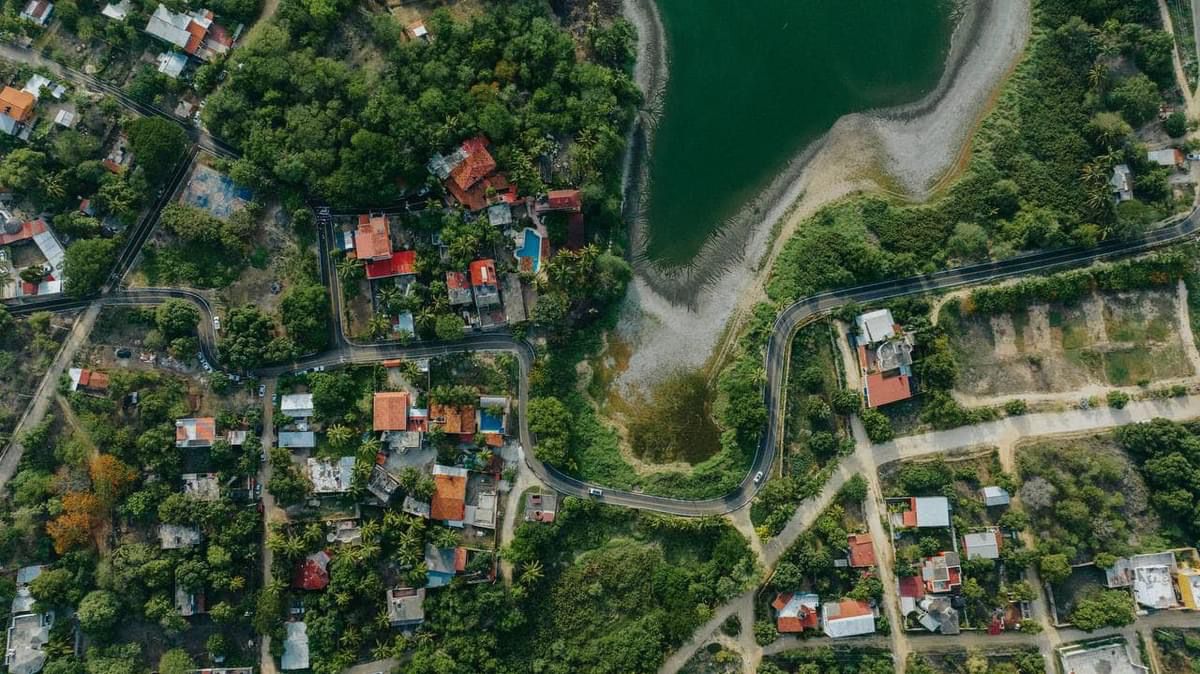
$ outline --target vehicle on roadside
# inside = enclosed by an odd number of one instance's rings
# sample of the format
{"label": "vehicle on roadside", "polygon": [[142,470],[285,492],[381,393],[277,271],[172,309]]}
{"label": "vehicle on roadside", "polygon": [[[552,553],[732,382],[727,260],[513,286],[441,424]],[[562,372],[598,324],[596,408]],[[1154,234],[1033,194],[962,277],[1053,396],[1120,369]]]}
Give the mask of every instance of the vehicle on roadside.
{"label": "vehicle on roadside", "polygon": [[265,384],[260,384],[258,388],[258,398],[265,398],[266,388]]}
{"label": "vehicle on roadside", "polygon": [[755,475],[753,481],[755,485],[761,483],[764,477],[764,471],[758,471]]}
{"label": "vehicle on roadside", "polygon": [[115,350],[115,357],[121,359],[126,359],[132,357],[132,352],[130,349],[122,347]]}
{"label": "vehicle on roadside", "polygon": [[603,496],[603,492],[601,489],[592,487],[594,488],[589,488],[588,492],[591,497],[599,498]]}
{"label": "vehicle on roadside", "polygon": [[213,315],[213,327],[214,331],[220,331],[221,325],[219,316]]}

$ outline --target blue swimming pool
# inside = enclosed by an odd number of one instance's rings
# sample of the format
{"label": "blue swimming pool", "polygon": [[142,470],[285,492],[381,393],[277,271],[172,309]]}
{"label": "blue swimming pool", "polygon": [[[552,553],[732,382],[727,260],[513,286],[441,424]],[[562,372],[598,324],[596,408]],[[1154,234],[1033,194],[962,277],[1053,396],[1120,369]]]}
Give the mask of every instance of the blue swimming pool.
{"label": "blue swimming pool", "polygon": [[524,229],[523,245],[516,252],[516,256],[520,265],[521,270],[527,270],[537,274],[540,268],[542,239],[535,229],[529,228]]}

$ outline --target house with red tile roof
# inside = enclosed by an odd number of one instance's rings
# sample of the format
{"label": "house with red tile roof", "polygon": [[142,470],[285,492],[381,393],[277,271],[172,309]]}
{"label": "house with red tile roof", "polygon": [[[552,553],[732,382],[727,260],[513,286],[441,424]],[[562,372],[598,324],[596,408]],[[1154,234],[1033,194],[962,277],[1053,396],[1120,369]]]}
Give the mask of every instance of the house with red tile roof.
{"label": "house with red tile roof", "polygon": [[359,216],[359,222],[355,235],[355,251],[357,259],[368,263],[378,261],[390,260],[392,253],[390,233],[390,226],[386,216],[381,214],[370,215],[364,214]]}
{"label": "house with red tile roof", "polygon": [[852,568],[867,568],[876,566],[876,559],[871,536],[869,533],[856,533],[848,536],[849,554],[849,563]]}
{"label": "house with red tile roof", "polygon": [[465,518],[468,472],[465,468],[444,466],[439,464],[435,464],[432,471],[435,485],[435,490],[431,500],[430,519],[445,521],[452,526],[461,526]]}
{"label": "house with red tile roof", "polygon": [[875,619],[874,612],[870,605],[865,602],[851,599],[844,599],[838,602],[826,603],[822,606],[822,620],[824,633],[831,638],[839,638],[870,634],[875,633]]}
{"label": "house with red tile roof", "polygon": [[408,423],[409,393],[403,392],[378,392],[374,394],[373,411],[373,431],[408,431]]}
{"label": "house with red tile roof", "polygon": [[551,190],[542,198],[538,199],[535,205],[535,211],[540,212],[562,211],[571,212],[579,212],[582,208],[582,202],[581,191],[577,189],[564,189],[560,190]]}
{"label": "house with red tile roof", "polygon": [[857,316],[855,344],[862,376],[865,383],[863,393],[868,407],[875,408],[910,398],[914,395],[912,380],[912,360],[913,340],[894,319],[889,309],[881,309]]}
{"label": "house with red tile roof", "polygon": [[71,381],[71,391],[79,391],[95,395],[106,395],[110,381],[107,374],[84,368],[72,368],[67,372]]}
{"label": "house with red tile roof", "polygon": [[492,203],[514,203],[518,200],[516,186],[510,183],[503,174],[496,173],[496,162],[488,150],[489,140],[484,136],[480,135],[465,140],[455,152],[447,156],[435,155],[427,166],[443,183],[455,200],[470,211],[482,210]]}
{"label": "house with red tile roof", "polygon": [[204,418],[193,418],[177,419],[176,424],[176,447],[183,448],[198,448],[211,447],[216,435],[216,429],[215,419],[211,417]]}
{"label": "house with red tile roof", "polygon": [[293,588],[313,591],[323,590],[329,582],[328,566],[331,560],[331,553],[325,549],[311,554],[297,564],[293,573],[292,584]]}
{"label": "house with red tile roof", "polygon": [[174,12],[160,3],[149,19],[145,32],[176,47],[186,54],[206,61],[225,53],[233,46],[233,40],[222,26],[214,21],[214,15],[211,10],[201,9],[185,13]]}
{"label": "house with red tile roof", "polygon": [[782,634],[788,634],[801,633],[807,630],[814,630],[820,627],[820,616],[819,611],[820,603],[818,595],[810,593],[781,593],[776,596],[772,604],[777,616],[777,630]]}
{"label": "house with red tile roof", "polygon": [[499,283],[494,260],[487,259],[473,261],[469,266],[470,277],[477,307],[481,308],[493,306],[500,303],[499,290]]}
{"label": "house with red tile roof", "polygon": [[366,275],[368,279],[375,280],[393,277],[416,274],[416,252],[411,250],[393,252],[390,257],[379,260],[368,262],[365,266]]}
{"label": "house with red tile roof", "polygon": [[471,304],[473,300],[470,279],[466,273],[460,272],[446,272],[445,276],[450,305],[454,306]]}
{"label": "house with red tile roof", "polygon": [[435,428],[440,428],[449,435],[457,435],[468,441],[473,438],[476,428],[476,416],[475,407],[471,405],[456,406],[445,404],[432,404],[429,411],[431,425]]}

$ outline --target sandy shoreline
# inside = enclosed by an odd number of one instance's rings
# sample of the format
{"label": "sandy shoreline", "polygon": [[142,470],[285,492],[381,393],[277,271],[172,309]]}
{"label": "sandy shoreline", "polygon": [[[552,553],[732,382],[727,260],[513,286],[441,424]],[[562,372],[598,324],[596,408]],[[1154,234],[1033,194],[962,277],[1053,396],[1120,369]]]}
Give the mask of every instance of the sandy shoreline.
{"label": "sandy shoreline", "polygon": [[[922,200],[960,156],[966,139],[1004,76],[1017,61],[1029,36],[1030,0],[969,0],[954,33],[942,79],[934,90],[920,101],[903,107],[846,115],[832,129],[791,160],[736,220],[711,239],[690,268],[664,271],[634,254],[636,275],[623,307],[619,336],[634,347],[629,367],[617,381],[622,386],[643,386],[677,367],[700,367],[707,362],[726,326],[763,297],[762,284],[778,250],[770,243],[787,239],[798,224],[821,206],[854,192],[879,188],[870,177],[883,168],[910,197]],[[662,27],[653,0],[625,0],[624,13],[639,31],[639,52],[635,78],[647,101],[631,136],[631,157],[640,157],[652,141],[655,113],[660,109],[669,63]],[[644,224],[639,216],[645,177],[644,162],[631,160],[626,166],[626,210],[635,252],[644,241]],[[713,258],[718,249],[727,263],[719,268]],[[741,253],[730,258],[730,249]]]}

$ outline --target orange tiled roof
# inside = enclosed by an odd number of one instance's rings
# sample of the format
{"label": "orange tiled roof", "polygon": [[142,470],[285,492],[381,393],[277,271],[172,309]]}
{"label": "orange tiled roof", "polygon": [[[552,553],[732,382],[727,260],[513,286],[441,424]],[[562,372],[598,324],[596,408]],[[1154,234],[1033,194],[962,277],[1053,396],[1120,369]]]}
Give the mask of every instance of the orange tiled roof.
{"label": "orange tiled roof", "polygon": [[433,419],[438,420],[437,424],[441,426],[446,434],[473,435],[476,429],[475,418],[475,410],[473,406],[466,406],[456,407],[447,405],[433,404],[430,410],[430,414]]}
{"label": "orange tiled roof", "polygon": [[478,138],[469,140],[463,143],[463,147],[468,153],[467,157],[450,172],[450,179],[460,190],[467,190],[488,175],[495,171],[497,166],[495,161],[485,147],[485,141],[480,142]]}
{"label": "orange tiled roof", "polygon": [[355,237],[355,248],[357,258],[365,262],[390,258],[392,252],[390,238],[390,228],[386,216],[371,216],[361,215]]}
{"label": "orange tiled roof", "polygon": [[876,560],[871,537],[869,533],[850,534],[848,541],[850,549],[850,566],[855,568],[875,566]]}
{"label": "orange tiled roof", "polygon": [[909,376],[901,375],[890,377],[885,377],[880,373],[868,374],[867,380],[868,402],[870,408],[875,408],[912,397],[912,393]]}
{"label": "orange tiled roof", "polygon": [[6,85],[0,92],[0,111],[19,122],[27,121],[31,114],[37,99],[31,94]]}
{"label": "orange tiled roof", "polygon": [[377,392],[374,397],[373,420],[373,430],[378,431],[407,431],[408,392]]}
{"label": "orange tiled roof", "polygon": [[462,521],[465,516],[466,476],[438,474],[434,475],[435,491],[431,500],[431,507],[430,518],[436,520]]}
{"label": "orange tiled roof", "polygon": [[470,263],[469,268],[472,285],[476,287],[488,285],[496,285],[497,280],[494,261],[490,259],[484,260],[477,260]]}

